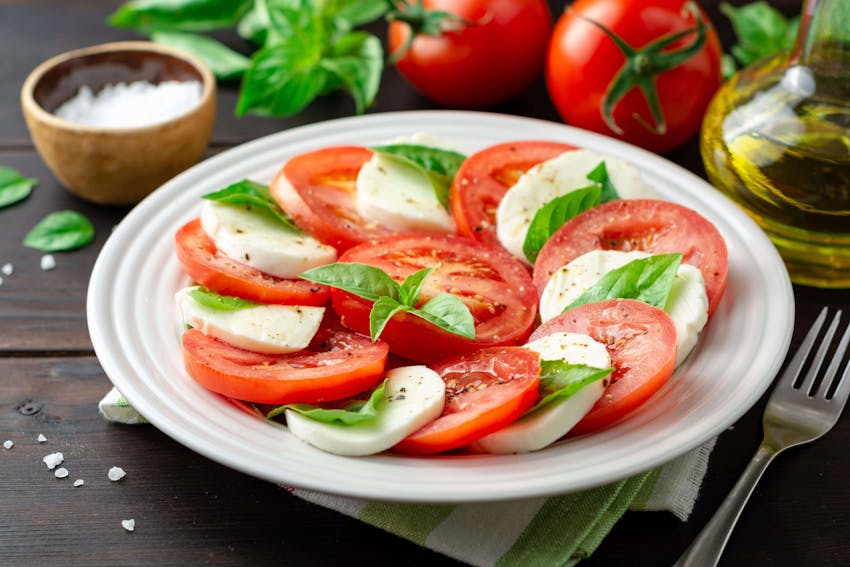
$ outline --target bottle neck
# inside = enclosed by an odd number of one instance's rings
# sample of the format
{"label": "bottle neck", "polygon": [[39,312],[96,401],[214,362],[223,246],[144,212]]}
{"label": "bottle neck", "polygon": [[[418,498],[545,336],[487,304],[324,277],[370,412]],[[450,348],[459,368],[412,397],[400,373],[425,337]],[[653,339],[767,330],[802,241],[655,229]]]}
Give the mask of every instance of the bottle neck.
{"label": "bottle neck", "polygon": [[789,61],[829,74],[843,73],[850,75],[847,65],[850,60],[850,0],[806,0],[800,19],[800,26],[794,48]]}

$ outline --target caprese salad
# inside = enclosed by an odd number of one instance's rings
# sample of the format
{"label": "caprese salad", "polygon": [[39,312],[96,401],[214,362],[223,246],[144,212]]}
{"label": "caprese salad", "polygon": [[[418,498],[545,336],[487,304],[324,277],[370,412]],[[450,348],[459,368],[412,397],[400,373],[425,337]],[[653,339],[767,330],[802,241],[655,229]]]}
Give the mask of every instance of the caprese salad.
{"label": "caprese salad", "polygon": [[389,451],[415,456],[455,451],[518,453],[540,450],[567,435],[592,432],[624,418],[651,397],[687,357],[725,292],[728,267],[726,244],[717,229],[696,211],[658,198],[633,165],[618,158],[552,141],[519,141],[491,146],[468,156],[441,141],[420,135],[374,147],[327,147],[289,158],[269,186],[246,179],[204,196],[200,215],[176,231],[177,258],[194,284],[176,293],[185,366],[191,378],[216,393],[252,403],[265,417],[284,423],[294,436],[321,449],[342,455],[365,455]]}

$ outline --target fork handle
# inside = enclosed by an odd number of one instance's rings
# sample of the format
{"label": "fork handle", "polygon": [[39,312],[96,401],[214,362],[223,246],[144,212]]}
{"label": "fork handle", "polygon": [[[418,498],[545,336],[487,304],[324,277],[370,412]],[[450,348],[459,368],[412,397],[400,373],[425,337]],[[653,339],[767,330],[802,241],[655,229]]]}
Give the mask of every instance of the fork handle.
{"label": "fork handle", "polygon": [[740,478],[707,525],[703,529],[695,540],[674,565],[674,567],[713,567],[717,565],[733,529],[743,509],[761,476],[778,452],[763,442]]}

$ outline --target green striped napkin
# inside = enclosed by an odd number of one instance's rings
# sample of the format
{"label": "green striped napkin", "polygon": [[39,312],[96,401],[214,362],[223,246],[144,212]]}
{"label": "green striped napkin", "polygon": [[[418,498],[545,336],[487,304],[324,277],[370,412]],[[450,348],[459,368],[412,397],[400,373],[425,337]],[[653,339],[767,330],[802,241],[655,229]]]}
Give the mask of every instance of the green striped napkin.
{"label": "green striped napkin", "polygon": [[[454,505],[385,503],[345,497],[286,487],[289,492],[312,503],[332,509],[471,565],[505,567],[534,565],[545,566],[572,566],[591,555],[626,511],[668,511],[684,521],[690,516],[716,440],[712,439],[696,449],[654,470],[614,483],[579,493],[501,502]],[[110,421],[132,424],[147,423],[114,388],[98,403],[101,414]]]}

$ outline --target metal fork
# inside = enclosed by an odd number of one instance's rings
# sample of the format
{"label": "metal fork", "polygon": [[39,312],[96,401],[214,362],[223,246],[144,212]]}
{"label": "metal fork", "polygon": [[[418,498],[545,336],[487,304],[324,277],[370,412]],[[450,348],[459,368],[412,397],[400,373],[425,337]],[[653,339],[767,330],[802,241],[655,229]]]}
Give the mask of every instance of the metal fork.
{"label": "metal fork", "polygon": [[846,364],[843,374],[835,380],[850,339],[850,324],[845,330],[833,354],[822,380],[816,380],[838,328],[842,312],[837,310],[808,368],[808,371],[801,383],[799,379],[827,316],[828,308],[824,307],[774,388],[765,410],[763,418],[764,439],[743,474],[710,521],[673,567],[695,567],[716,566],[734,527],[757,482],[773,459],[785,449],[817,440],[835,425],[850,393],[850,363]]}

